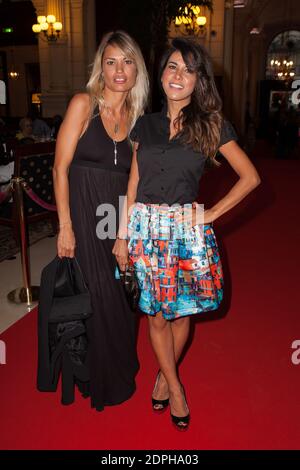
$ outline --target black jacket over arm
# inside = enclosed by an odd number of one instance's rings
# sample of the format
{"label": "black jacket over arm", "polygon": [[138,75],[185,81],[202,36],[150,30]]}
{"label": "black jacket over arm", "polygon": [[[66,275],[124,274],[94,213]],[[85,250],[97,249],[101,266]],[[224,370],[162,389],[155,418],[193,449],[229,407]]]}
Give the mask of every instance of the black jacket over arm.
{"label": "black jacket over arm", "polygon": [[38,358],[37,387],[39,391],[56,391],[60,373],[62,373],[62,404],[68,404],[74,402],[74,384],[79,385],[83,382],[88,382],[89,378],[88,369],[86,365],[86,360],[88,345],[85,323],[85,319],[91,315],[90,297],[77,261],[73,258],[61,258],[57,256],[42,271],[40,287],[40,297],[38,309]]}

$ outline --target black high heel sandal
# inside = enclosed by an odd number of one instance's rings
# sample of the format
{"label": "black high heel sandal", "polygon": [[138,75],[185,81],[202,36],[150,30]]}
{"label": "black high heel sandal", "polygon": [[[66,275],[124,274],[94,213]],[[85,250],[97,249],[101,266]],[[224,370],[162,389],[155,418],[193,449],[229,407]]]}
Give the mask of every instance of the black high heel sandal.
{"label": "black high heel sandal", "polygon": [[[169,404],[169,398],[162,400],[154,399],[153,397],[151,398],[152,402],[152,408],[154,412],[159,413],[165,411]],[[158,371],[158,372],[155,384],[153,391],[154,392],[157,386],[161,371]],[[159,406],[159,408],[156,407]]]}
{"label": "black high heel sandal", "polygon": [[[190,413],[189,411],[188,414],[182,417],[179,417],[171,414],[171,418],[172,422],[175,426],[177,430],[181,431],[185,431],[188,429],[190,421]],[[185,400],[187,409],[189,410],[188,406],[186,401],[185,394],[183,387],[182,386],[182,390]]]}
{"label": "black high heel sandal", "polygon": [[171,414],[172,423],[175,425],[176,429],[181,431],[185,431],[188,429],[190,421],[190,414],[187,415],[183,417],[178,417]]}

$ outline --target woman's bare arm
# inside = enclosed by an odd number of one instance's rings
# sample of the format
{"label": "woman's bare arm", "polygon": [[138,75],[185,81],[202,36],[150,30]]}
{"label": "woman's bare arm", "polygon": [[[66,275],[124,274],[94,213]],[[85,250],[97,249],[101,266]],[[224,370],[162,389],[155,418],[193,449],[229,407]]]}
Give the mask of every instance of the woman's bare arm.
{"label": "woman's bare arm", "polygon": [[59,221],[60,227],[60,231],[58,239],[58,254],[60,257],[65,256],[74,256],[75,241],[73,232],[72,231],[69,201],[69,188],[68,177],[69,167],[72,161],[79,138],[86,124],[89,112],[89,96],[86,94],[77,94],[72,99],[67,110],[64,120],[60,128],[57,139],[53,172],[53,179],[55,196]]}
{"label": "woman's bare arm", "polygon": [[239,180],[223,198],[211,208],[204,212],[204,223],[208,223],[215,220],[238,204],[243,199],[256,187],[260,184],[261,180],[254,166],[246,154],[235,141],[231,141],[219,147],[219,150],[229,163],[239,177]]}
{"label": "woman's bare arm", "polygon": [[122,212],[120,224],[118,232],[118,237],[115,243],[112,251],[116,258],[121,270],[124,270],[128,260],[127,237],[128,233],[127,229],[129,218],[135,202],[136,198],[137,188],[139,180],[139,176],[137,160],[137,153],[138,145],[136,142],[134,145],[133,155],[129,179],[128,184],[127,192]]}

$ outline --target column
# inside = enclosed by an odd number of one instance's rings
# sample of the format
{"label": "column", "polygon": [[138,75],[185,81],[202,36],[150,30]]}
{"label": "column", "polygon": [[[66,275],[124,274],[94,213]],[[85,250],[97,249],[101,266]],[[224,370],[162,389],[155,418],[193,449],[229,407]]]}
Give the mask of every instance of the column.
{"label": "column", "polygon": [[223,110],[226,116],[231,118],[232,112],[232,102],[233,98],[232,96],[233,88],[232,90],[233,70],[233,45],[234,23],[234,10],[233,5],[230,4],[230,6],[224,8],[224,38],[223,45],[224,43],[223,56],[223,87],[224,97]]}
{"label": "column", "polygon": [[[58,21],[62,21],[63,27],[59,40],[55,42],[49,42],[44,38],[43,33],[39,33],[39,50],[42,96],[43,116],[50,117],[56,114],[64,114],[70,98],[76,93],[80,91],[84,91],[87,77],[86,72],[87,55],[89,54],[89,47],[92,47],[92,39],[86,46],[84,40],[83,31],[84,27],[83,0],[33,0],[37,15],[43,15],[54,14]],[[95,21],[90,25],[91,31],[91,38],[95,27]],[[94,0],[87,1],[94,3]]]}
{"label": "column", "polygon": [[73,93],[84,91],[86,82],[85,63],[85,52],[83,30],[83,0],[71,0],[73,1],[68,1],[69,7],[66,13],[66,20],[69,27],[69,38],[68,51],[70,66],[69,68],[70,72],[70,83]]}

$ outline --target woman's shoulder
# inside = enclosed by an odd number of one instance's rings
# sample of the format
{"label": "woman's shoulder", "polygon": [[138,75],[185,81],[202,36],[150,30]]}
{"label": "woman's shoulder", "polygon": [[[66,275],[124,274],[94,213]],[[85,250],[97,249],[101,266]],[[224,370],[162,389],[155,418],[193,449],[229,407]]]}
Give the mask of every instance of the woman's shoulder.
{"label": "woman's shoulder", "polygon": [[160,112],[156,112],[154,113],[150,113],[144,114],[139,117],[137,121],[138,126],[146,126],[149,124],[151,124],[158,121],[161,117],[161,113]]}
{"label": "woman's shoulder", "polygon": [[232,123],[225,117],[223,117],[223,120],[221,129],[219,147],[232,140],[233,140],[237,141],[238,139],[237,133]]}
{"label": "woman's shoulder", "polygon": [[161,112],[156,112],[154,113],[149,113],[141,115],[137,120],[129,136],[132,141],[139,142],[142,137],[142,139],[147,135],[152,134],[153,130],[157,129],[157,124],[161,118]]}
{"label": "woman's shoulder", "polygon": [[89,108],[90,106],[90,95],[89,97],[88,93],[76,93],[72,98],[70,102],[70,105],[82,108]]}
{"label": "woman's shoulder", "polygon": [[130,133],[130,139],[137,142],[141,134],[147,125],[150,121],[149,121],[151,114],[143,114],[138,117]]}
{"label": "woman's shoulder", "polygon": [[89,95],[86,93],[79,93],[74,95],[70,101],[68,108],[67,113],[69,116],[73,116],[79,117],[84,120],[87,119],[88,115],[89,115],[90,109],[91,104]]}

